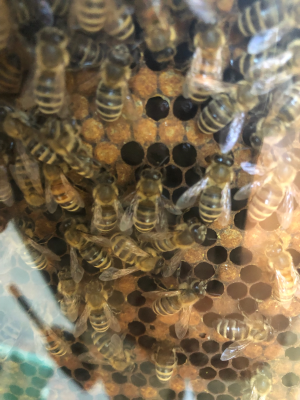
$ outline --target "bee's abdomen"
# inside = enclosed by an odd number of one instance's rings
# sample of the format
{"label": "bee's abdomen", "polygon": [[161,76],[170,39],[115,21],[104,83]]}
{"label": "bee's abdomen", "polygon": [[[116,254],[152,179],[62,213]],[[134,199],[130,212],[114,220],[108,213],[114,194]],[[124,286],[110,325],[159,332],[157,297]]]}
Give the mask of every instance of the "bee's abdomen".
{"label": "bee's abdomen", "polygon": [[37,159],[42,162],[49,164],[53,164],[53,163],[57,162],[57,157],[55,153],[50,149],[50,147],[38,142],[33,138],[27,138],[29,139],[25,141],[25,144],[30,153]]}
{"label": "bee's abdomen", "polygon": [[37,83],[35,90],[35,94],[36,102],[41,112],[45,114],[53,114],[58,113],[62,106],[63,102],[64,95],[63,90],[57,90],[57,84],[55,81],[56,73],[51,71],[43,71],[40,76]]}
{"label": "bee's abdomen", "polygon": [[155,313],[159,315],[171,315],[177,313],[182,307],[182,305],[177,295],[176,296],[166,297],[159,299],[158,299],[153,303],[152,308]]}
{"label": "bee's abdomen", "polygon": [[54,338],[52,338],[46,331],[44,335],[45,346],[47,350],[51,353],[56,356],[62,356],[66,354],[67,352],[67,348],[59,341]]}
{"label": "bee's abdomen", "polygon": [[111,239],[112,245],[112,249],[113,251],[116,255],[118,257],[123,261],[127,263],[132,264],[136,261],[136,255],[132,252],[125,248],[127,238],[121,234],[114,234]]}
{"label": "bee's abdomen", "polygon": [[8,181],[2,180],[0,187],[0,201],[2,202],[6,202],[11,201],[9,200],[13,198],[13,195],[11,187]]}
{"label": "bee's abdomen", "polygon": [[109,328],[109,323],[102,309],[97,312],[91,313],[89,317],[90,322],[94,330],[101,333],[102,331],[102,333],[106,332]]}
{"label": "bee's abdomen", "polygon": [[290,93],[287,94],[286,99],[283,106],[279,111],[277,115],[277,118],[284,123],[289,124],[296,120],[299,116],[300,110],[300,98],[299,94],[300,86],[300,82],[296,82],[293,86],[290,92]]}
{"label": "bee's abdomen", "polygon": [[103,28],[106,18],[106,5],[105,0],[92,0],[90,1],[79,2],[78,10],[77,17],[82,28],[89,32],[96,32]]}
{"label": "bee's abdomen", "polygon": [[96,331],[92,333],[92,339],[94,344],[97,348],[100,353],[107,359],[113,358],[114,354],[114,347],[110,345],[111,343],[111,339],[110,335],[101,333]]}
{"label": "bee's abdomen", "polygon": [[156,210],[155,203],[151,201],[145,200],[146,201],[141,201],[138,205],[136,212],[136,214],[133,218],[133,221],[136,228],[139,232],[148,232],[152,230],[155,226],[157,221],[157,215]]}
{"label": "bee's abdomen", "polygon": [[34,248],[27,244],[26,249],[27,250],[22,251],[21,257],[28,266],[34,269],[37,269],[42,270],[46,268],[48,264],[46,257],[42,254],[40,253]]}
{"label": "bee's abdomen", "polygon": [[250,330],[248,326],[245,322],[237,320],[223,318],[225,319],[217,319],[214,324],[214,326],[218,333],[224,337],[230,340],[236,341],[237,340],[242,340],[247,339],[250,333]]}
{"label": "bee's abdomen", "polygon": [[90,264],[96,268],[103,270],[108,269],[111,265],[112,261],[108,253],[93,243],[89,242],[81,251],[80,249],[80,255]]}
{"label": "bee's abdomen", "polygon": [[16,54],[7,54],[5,51],[4,55],[2,52],[0,59],[0,93],[9,93],[14,94],[19,93],[21,87],[22,79],[22,69],[21,62],[19,58]]}
{"label": "bee's abdomen", "polygon": [[134,26],[133,21],[131,15],[124,13],[118,18],[116,18],[106,30],[109,35],[114,37],[120,41],[124,41],[130,37],[134,32]]}
{"label": "bee's abdomen", "polygon": [[176,244],[173,243],[171,239],[165,239],[161,240],[156,240],[154,244],[154,246],[158,251],[162,252],[166,252],[175,250],[177,248]]}
{"label": "bee's abdomen", "polygon": [[273,287],[273,295],[275,299],[281,302],[290,302],[294,297],[298,287],[298,275],[293,267],[288,266],[280,270],[279,276],[276,277]]}
{"label": "bee's abdomen", "polygon": [[199,211],[201,218],[205,223],[209,224],[216,220],[220,215],[222,211],[222,205],[221,201],[222,195],[222,191],[219,187],[215,186],[211,186],[203,190],[200,196],[199,203]]}
{"label": "bee's abdomen", "polygon": [[249,205],[247,215],[250,221],[255,222],[259,222],[264,220],[270,216],[274,211],[276,211],[282,200],[284,194],[281,188],[277,187],[274,183],[271,182],[258,189]]}
{"label": "bee's abdomen", "polygon": [[103,83],[103,81],[100,81],[97,89],[96,96],[96,100],[97,110],[100,115],[101,119],[105,121],[110,122],[117,120],[121,114],[123,106],[122,91],[122,87],[114,88],[110,88]]}
{"label": "bee's abdomen", "polygon": [[51,191],[56,202],[63,208],[71,212],[75,212],[81,208],[76,202],[74,197],[72,198],[67,194],[64,185],[60,182],[56,182],[51,185]]}
{"label": "bee's abdomen", "polygon": [[201,112],[198,119],[198,126],[201,132],[205,134],[212,134],[218,131],[228,124],[232,120],[233,116],[233,108],[229,96],[226,94],[221,94],[214,97],[213,99]]}
{"label": "bee's abdomen", "polygon": [[173,361],[173,365],[161,365],[156,362],[156,375],[158,379],[162,382],[166,382],[170,380],[172,376],[175,364],[174,360],[172,360],[170,360],[170,364]]}
{"label": "bee's abdomen", "polygon": [[102,209],[102,222],[98,224],[97,224],[96,228],[100,231],[104,233],[107,233],[114,229],[117,223],[117,215],[115,210],[113,206],[103,206]]}

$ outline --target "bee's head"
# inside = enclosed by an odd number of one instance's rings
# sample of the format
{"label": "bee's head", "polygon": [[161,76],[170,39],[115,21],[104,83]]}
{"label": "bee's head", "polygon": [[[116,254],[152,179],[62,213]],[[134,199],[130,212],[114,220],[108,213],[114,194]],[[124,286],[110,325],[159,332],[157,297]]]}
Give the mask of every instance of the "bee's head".
{"label": "bee's head", "polygon": [[189,231],[190,231],[195,242],[199,244],[202,244],[205,240],[207,232],[207,229],[205,225],[201,224],[197,218],[195,217],[196,218],[191,218],[187,223],[187,224],[189,227]]}

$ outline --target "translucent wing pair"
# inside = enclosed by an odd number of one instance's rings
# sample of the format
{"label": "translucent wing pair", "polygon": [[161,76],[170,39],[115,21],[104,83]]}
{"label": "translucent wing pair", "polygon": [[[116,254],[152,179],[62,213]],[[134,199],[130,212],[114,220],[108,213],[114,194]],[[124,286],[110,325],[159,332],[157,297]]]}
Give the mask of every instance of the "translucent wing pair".
{"label": "translucent wing pair", "polygon": [[[97,356],[90,352],[89,352],[78,355],[78,359],[82,362],[98,365],[101,364],[107,364],[106,360],[105,360],[101,358],[99,353],[98,352]],[[112,334],[110,342],[110,346],[114,349],[114,353],[115,357],[119,356],[119,355],[123,356],[123,344],[122,340],[118,335],[114,334]]]}

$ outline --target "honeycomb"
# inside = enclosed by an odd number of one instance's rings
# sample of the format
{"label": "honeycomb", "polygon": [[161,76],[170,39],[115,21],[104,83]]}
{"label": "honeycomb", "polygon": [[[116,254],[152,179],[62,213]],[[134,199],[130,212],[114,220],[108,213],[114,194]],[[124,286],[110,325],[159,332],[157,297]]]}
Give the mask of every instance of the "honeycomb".
{"label": "honeycomb", "polygon": [[[72,326],[62,319],[57,301],[58,269],[70,263],[69,249],[58,228],[64,216],[60,208],[52,215],[46,212],[31,210],[26,204],[20,191],[15,187],[16,203],[11,209],[0,209],[0,218],[6,221],[15,216],[28,215],[35,221],[35,233],[47,247],[62,258],[59,264],[42,271],[30,270],[16,253],[1,266],[1,325],[12,319],[14,326],[22,326],[22,333],[18,347],[29,353],[40,352],[46,357],[46,350],[36,349],[38,341],[34,334],[26,314],[22,314],[5,290],[5,285],[12,282],[18,285],[32,306],[39,310],[44,320],[51,326],[63,324],[63,334],[71,349],[71,354],[60,358],[52,357],[53,371],[50,366],[38,367],[32,358],[13,350],[1,367],[1,398],[8,400],[40,398],[40,390],[47,380],[49,388],[48,399],[140,400],[147,399],[178,400],[194,398],[198,400],[231,400],[241,398],[245,382],[259,361],[271,365],[273,387],[268,399],[297,399],[299,390],[300,344],[298,335],[300,304],[296,299],[288,310],[272,299],[272,288],[264,257],[257,247],[272,232],[279,232],[279,222],[275,213],[269,218],[255,227],[247,221],[247,202],[232,199],[237,190],[252,179],[240,169],[240,162],[256,159],[256,155],[247,144],[247,131],[234,148],[234,180],[231,185],[232,209],[230,224],[224,229],[216,222],[209,226],[207,238],[202,246],[185,253],[180,272],[180,279],[184,280],[191,276],[208,281],[206,295],[194,305],[187,336],[180,342],[176,337],[174,327],[179,315],[159,317],[151,310],[151,301],[142,294],[158,288],[154,275],[138,272],[115,281],[109,304],[119,309],[118,319],[123,333],[135,356],[135,369],[130,375],[118,372],[108,365],[96,365],[80,362],[77,357],[93,348],[90,328],[76,340],[72,333]],[[140,171],[148,165],[163,167],[165,172],[163,194],[175,203],[186,187],[192,186],[206,170],[208,158],[218,150],[218,135],[207,136],[198,131],[195,120],[199,108],[182,97],[183,74],[172,66],[158,66],[146,51],[140,51],[140,59],[132,71],[130,86],[136,105],[137,119],[133,122],[122,117],[114,123],[102,123],[95,115],[95,70],[67,74],[67,86],[73,113],[82,127],[81,138],[91,149],[96,159],[110,166],[117,176],[121,194],[126,194],[134,187]],[[250,344],[242,355],[230,361],[220,361],[221,353],[232,343],[221,336],[212,328],[213,321],[220,317],[231,317],[241,320],[257,311],[268,318],[276,333],[273,341],[266,346],[259,344]],[[181,347],[177,350],[178,364],[169,383],[163,384],[156,378],[152,352],[154,343],[166,339]],[[280,231],[280,235],[296,266],[300,264],[299,208],[295,210],[292,225],[285,231]],[[178,219],[169,213],[168,220],[170,229],[193,216],[199,217],[198,208],[193,206]],[[90,218],[92,199],[80,178],[73,177],[87,204],[86,215]],[[85,272],[82,286],[98,274],[98,270],[83,261]],[[176,286],[177,279],[173,277],[164,280],[165,286]],[[218,1],[218,7],[231,9],[231,2]],[[126,267],[115,258],[115,267]],[[172,256],[172,252],[163,254],[167,260]],[[16,379],[11,383],[10,374],[15,374]],[[299,173],[295,183],[300,185]],[[4,374],[11,366],[11,372]]]}

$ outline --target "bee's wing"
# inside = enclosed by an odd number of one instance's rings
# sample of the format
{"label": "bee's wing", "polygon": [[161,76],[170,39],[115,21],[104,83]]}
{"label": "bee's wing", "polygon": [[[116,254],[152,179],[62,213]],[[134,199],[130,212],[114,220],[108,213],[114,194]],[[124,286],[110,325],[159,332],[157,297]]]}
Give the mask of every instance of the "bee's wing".
{"label": "bee's wing", "polygon": [[174,205],[172,201],[163,196],[161,196],[159,200],[160,204],[159,204],[160,206],[165,208],[166,209],[171,213],[177,215],[182,215],[182,213],[180,209],[175,205]]}
{"label": "bee's wing", "polygon": [[76,189],[74,188],[73,187],[63,173],[61,173],[60,176],[62,182],[68,196],[72,198],[72,197],[76,199],[75,200],[78,206],[80,206],[82,209],[84,206],[84,202],[82,198]]}
{"label": "bee's wing", "polygon": [[246,172],[251,175],[258,175],[262,176],[266,174],[268,171],[268,169],[262,166],[259,166],[250,162],[242,162],[241,164],[241,168]]}
{"label": "bee's wing", "polygon": [[119,200],[115,200],[113,204],[113,206],[115,210],[117,215],[117,218],[119,221],[122,217],[124,213],[124,209],[123,209],[122,205]]}
{"label": "bee's wing", "polygon": [[121,338],[117,334],[113,334],[111,338],[111,345],[114,349],[114,353],[115,355],[119,355],[122,351],[123,353],[123,343]]}
{"label": "bee's wing", "polygon": [[152,297],[160,298],[167,297],[171,297],[176,295],[180,295],[181,294],[181,290],[175,290],[173,291],[158,291],[144,292],[142,295],[147,298]]}
{"label": "bee's wing", "polygon": [[112,267],[110,267],[102,273],[100,274],[99,279],[102,281],[108,281],[117,279],[132,273],[138,271],[138,268],[134,267],[132,267],[124,269],[119,269]]}
{"label": "bee's wing", "polygon": [[283,229],[287,229],[290,225],[292,221],[292,219],[294,208],[294,198],[293,193],[291,189],[291,187],[289,187],[286,191],[283,201],[281,205],[278,209],[278,213],[277,213],[281,226]]}
{"label": "bee's wing", "polygon": [[290,187],[291,192],[295,200],[298,204],[299,206],[300,204],[300,191],[297,186],[293,183],[292,183]]}
{"label": "bee's wing", "polygon": [[135,212],[138,202],[138,197],[136,193],[135,195],[131,202],[129,206],[124,213],[121,219],[120,226],[120,230],[122,231],[126,231],[130,229],[132,227],[133,223],[133,216]]}
{"label": "bee's wing", "polygon": [[106,303],[103,308],[104,308],[104,312],[109,323],[110,328],[116,332],[120,332],[121,328],[120,329],[120,325],[117,319],[114,315],[111,309],[107,303]]}
{"label": "bee's wing", "polygon": [[26,235],[26,241],[28,241],[32,247],[33,247],[42,254],[43,254],[47,257],[55,261],[60,261],[61,258],[46,247],[37,243]]}
{"label": "bee's wing", "polygon": [[86,363],[96,365],[104,364],[105,362],[105,361],[97,357],[91,353],[90,352],[86,352],[79,355],[78,356],[78,360],[84,363]]}
{"label": "bee's wing", "polygon": [[237,142],[238,140],[244,124],[246,116],[246,113],[242,112],[236,115],[231,123],[229,130],[225,137],[224,142],[223,142],[221,137],[221,142],[219,145],[222,153],[228,153],[234,146]]}
{"label": "bee's wing", "polygon": [[194,204],[201,191],[204,189],[207,184],[209,179],[208,177],[205,177],[187,190],[187,191],[183,193],[179,199],[176,204],[180,209],[192,207]]}
{"label": "bee's wing", "polygon": [[139,247],[132,239],[128,237],[125,244],[123,246],[123,250],[127,250],[133,253],[138,256],[143,257],[150,257],[150,255]]}
{"label": "bee's wing", "polygon": [[87,304],[85,307],[75,326],[74,337],[78,337],[86,331],[87,327],[87,321],[89,317],[90,313],[90,309]]}
{"label": "bee's wing", "polygon": [[73,279],[76,283],[79,283],[81,281],[84,274],[84,270],[80,264],[80,263],[77,256],[77,252],[75,248],[71,246],[70,251],[70,265],[71,275]]}
{"label": "bee's wing", "polygon": [[124,114],[125,118],[129,120],[130,121],[136,121],[139,119],[139,115],[135,101],[130,92],[128,85],[126,84],[123,88],[123,105],[122,114]]}
{"label": "bee's wing", "polygon": [[29,157],[24,146],[23,145],[20,141],[17,141],[17,145],[16,143],[18,154],[19,154],[29,179],[31,180],[32,184],[35,189],[39,194],[43,194],[43,192],[40,175],[40,171],[38,162]]}
{"label": "bee's wing", "polygon": [[249,340],[241,340],[233,343],[222,353],[221,358],[222,361],[227,361],[231,359],[236,357],[242,353],[246,346],[247,346],[252,342]]}
{"label": "bee's wing", "polygon": [[186,307],[185,308],[184,306],[180,312],[179,319],[175,324],[175,332],[178,339],[183,339],[186,334],[188,330],[191,312],[192,310],[192,305]]}
{"label": "bee's wing", "polygon": [[227,226],[229,222],[230,218],[231,208],[231,200],[230,183],[227,183],[223,189],[222,192],[221,205],[222,203],[222,212],[218,219],[221,225],[223,226]]}
{"label": "bee's wing", "polygon": [[251,38],[248,44],[247,50],[249,54],[257,54],[262,52],[270,47],[279,41],[291,28],[289,25],[288,21],[283,21],[285,22],[259,33]]}
{"label": "bee's wing", "polygon": [[5,166],[0,166],[0,187],[7,187],[8,189],[9,198],[4,202],[5,205],[9,207],[13,205],[14,201],[14,198],[11,185],[9,181],[7,170]]}
{"label": "bee's wing", "polygon": [[93,215],[91,223],[91,230],[92,234],[96,234],[100,231],[98,231],[98,227],[103,221],[102,212],[102,208],[100,204],[96,203],[93,210]]}
{"label": "bee's wing", "polygon": [[217,17],[215,9],[212,7],[212,3],[210,1],[206,0],[187,0],[187,3],[192,12],[201,20],[202,20],[207,24],[215,24],[217,21]]}
{"label": "bee's wing", "polygon": [[205,75],[201,75],[199,74],[193,77],[193,83],[195,87],[209,92],[213,94],[226,93],[235,91],[237,89],[237,85],[232,83],[223,82],[222,80],[218,80],[215,78],[209,77]]}
{"label": "bee's wing", "polygon": [[[78,300],[76,297],[74,300],[74,302],[76,306],[72,308],[72,312],[71,312],[68,310],[67,316],[70,321],[73,322],[78,318]],[[62,304],[66,302],[68,300],[64,297],[60,300],[60,304]]]}
{"label": "bee's wing", "polygon": [[258,181],[254,181],[248,184],[247,184],[238,190],[238,191],[234,196],[234,200],[238,200],[237,201],[246,199],[258,189],[258,187],[260,187],[262,183],[262,181],[256,180]]}
{"label": "bee's wing", "polygon": [[50,181],[46,180],[45,195],[45,199],[46,205],[48,212],[52,214],[53,213],[56,211],[58,205],[55,200],[53,195],[52,194]]}
{"label": "bee's wing", "polygon": [[163,277],[168,277],[172,275],[178,268],[180,264],[183,257],[183,253],[182,251],[178,251],[171,259],[168,264],[164,267],[163,268],[162,273]]}
{"label": "bee's wing", "polygon": [[174,235],[174,232],[147,232],[149,233],[144,233],[140,235],[139,236],[139,241],[146,242],[153,242],[157,240],[171,239]]}
{"label": "bee's wing", "polygon": [[82,236],[86,239],[90,241],[103,247],[111,247],[111,242],[107,237],[101,236],[92,235],[85,232],[81,232]]}

